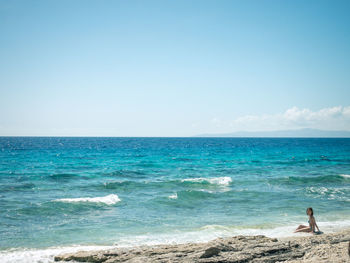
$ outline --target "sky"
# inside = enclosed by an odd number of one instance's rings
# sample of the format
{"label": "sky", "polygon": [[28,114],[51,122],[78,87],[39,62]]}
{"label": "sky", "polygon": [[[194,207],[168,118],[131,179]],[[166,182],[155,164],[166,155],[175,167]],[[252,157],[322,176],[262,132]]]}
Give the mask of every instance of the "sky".
{"label": "sky", "polygon": [[0,136],[189,136],[206,133],[224,133],[244,130],[251,131],[311,128],[334,130],[350,130],[350,1],[247,0],[233,1],[178,0],[144,1],[35,0],[15,1],[0,0]]}

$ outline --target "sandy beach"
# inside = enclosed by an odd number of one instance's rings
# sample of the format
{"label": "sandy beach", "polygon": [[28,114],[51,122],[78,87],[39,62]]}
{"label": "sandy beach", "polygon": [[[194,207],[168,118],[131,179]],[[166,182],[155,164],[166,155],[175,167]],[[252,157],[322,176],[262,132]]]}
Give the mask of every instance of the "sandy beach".
{"label": "sandy beach", "polygon": [[288,262],[292,263],[303,262],[350,262],[349,248],[350,236],[350,228],[337,233],[305,236],[284,238],[279,239],[266,237],[261,235],[255,236],[236,236],[228,238],[219,238],[206,243],[192,243],[172,245],[143,246],[131,248],[119,248],[108,250],[79,252],[59,255],[55,256],[55,261],[100,262],[110,263],[115,262],[150,262],[205,262],[209,263],[220,262],[233,262],[237,263],[250,262]]}

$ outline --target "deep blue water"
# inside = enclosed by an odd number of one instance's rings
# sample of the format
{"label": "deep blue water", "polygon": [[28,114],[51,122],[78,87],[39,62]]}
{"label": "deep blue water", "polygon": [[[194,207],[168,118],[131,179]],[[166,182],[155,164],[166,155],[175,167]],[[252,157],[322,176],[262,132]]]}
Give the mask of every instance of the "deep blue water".
{"label": "deep blue water", "polygon": [[333,222],[347,224],[350,214],[350,139],[234,138],[114,138],[0,137],[0,248],[4,250],[12,248],[44,248],[52,246],[87,245],[134,245],[145,243],[179,242],[205,240],[218,236],[271,231],[306,221],[305,209],[310,206],[314,208],[316,219],[326,227]]}

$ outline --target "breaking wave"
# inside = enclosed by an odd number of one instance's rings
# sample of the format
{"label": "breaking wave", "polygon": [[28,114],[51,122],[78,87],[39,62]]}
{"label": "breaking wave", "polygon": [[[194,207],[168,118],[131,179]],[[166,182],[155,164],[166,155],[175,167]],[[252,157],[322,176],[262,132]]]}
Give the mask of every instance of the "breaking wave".
{"label": "breaking wave", "polygon": [[115,194],[111,194],[103,197],[92,197],[74,198],[65,198],[53,200],[53,201],[58,202],[64,202],[71,203],[84,202],[99,203],[103,203],[108,205],[112,205],[117,203],[121,201],[119,197]]}
{"label": "breaking wave", "polygon": [[232,178],[230,177],[222,177],[206,178],[201,177],[197,178],[189,178],[181,180],[183,182],[201,183],[205,182],[206,183],[220,185],[228,185],[232,182]]}
{"label": "breaking wave", "polygon": [[167,197],[170,199],[177,199],[178,197],[177,193],[173,194]]}

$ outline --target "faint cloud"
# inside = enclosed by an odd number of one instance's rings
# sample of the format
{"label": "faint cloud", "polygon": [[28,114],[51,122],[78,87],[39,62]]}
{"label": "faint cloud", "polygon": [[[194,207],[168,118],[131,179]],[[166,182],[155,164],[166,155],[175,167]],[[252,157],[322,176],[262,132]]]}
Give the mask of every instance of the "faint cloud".
{"label": "faint cloud", "polygon": [[219,127],[221,126],[223,122],[218,118],[215,118],[211,119],[211,122],[214,126]]}
{"label": "faint cloud", "polygon": [[282,113],[273,114],[251,115],[242,116],[228,123],[228,126],[232,129],[236,130],[261,131],[274,130],[287,129],[310,128],[332,130],[350,130],[350,106],[343,107],[341,106],[335,106],[337,107],[324,108],[317,111],[313,111],[307,108],[303,109],[296,107],[291,108]]}

